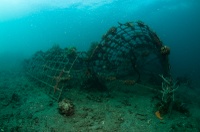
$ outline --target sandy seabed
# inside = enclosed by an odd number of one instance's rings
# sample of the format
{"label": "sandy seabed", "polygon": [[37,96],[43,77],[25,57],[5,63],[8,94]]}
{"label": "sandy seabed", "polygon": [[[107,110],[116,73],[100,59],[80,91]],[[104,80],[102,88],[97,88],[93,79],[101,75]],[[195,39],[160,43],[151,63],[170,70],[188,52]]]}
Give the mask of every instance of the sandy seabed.
{"label": "sandy seabed", "polygon": [[137,84],[133,86],[122,87],[114,83],[110,84],[109,92],[90,92],[76,87],[65,90],[64,96],[68,99],[72,101],[75,107],[75,113],[71,116],[66,117],[60,114],[58,110],[58,103],[46,94],[45,89],[30,81],[25,74],[21,71],[12,70],[8,71],[5,70],[0,72],[0,131],[11,132],[200,132],[200,98],[197,89],[190,89],[187,87],[182,85],[176,92],[176,98],[183,100],[190,112],[189,116],[173,110],[169,117],[169,115],[164,115],[162,121],[155,116],[156,111],[155,106],[159,101],[158,95],[160,98],[162,95]]}

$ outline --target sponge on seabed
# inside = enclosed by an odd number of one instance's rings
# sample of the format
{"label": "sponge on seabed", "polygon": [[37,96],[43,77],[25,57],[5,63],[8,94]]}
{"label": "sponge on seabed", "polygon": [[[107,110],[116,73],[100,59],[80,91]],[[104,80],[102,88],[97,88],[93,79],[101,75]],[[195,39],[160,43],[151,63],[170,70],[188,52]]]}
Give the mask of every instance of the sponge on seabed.
{"label": "sponge on seabed", "polygon": [[163,118],[161,116],[159,111],[156,111],[155,113],[156,117],[162,120]]}

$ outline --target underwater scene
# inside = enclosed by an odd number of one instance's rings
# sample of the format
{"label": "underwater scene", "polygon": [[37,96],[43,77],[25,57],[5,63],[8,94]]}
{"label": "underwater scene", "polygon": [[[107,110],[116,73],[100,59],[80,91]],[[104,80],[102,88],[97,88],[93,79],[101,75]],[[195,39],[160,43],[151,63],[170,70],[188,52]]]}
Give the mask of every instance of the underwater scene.
{"label": "underwater scene", "polygon": [[200,132],[200,52],[200,0],[58,0],[0,0],[0,132]]}

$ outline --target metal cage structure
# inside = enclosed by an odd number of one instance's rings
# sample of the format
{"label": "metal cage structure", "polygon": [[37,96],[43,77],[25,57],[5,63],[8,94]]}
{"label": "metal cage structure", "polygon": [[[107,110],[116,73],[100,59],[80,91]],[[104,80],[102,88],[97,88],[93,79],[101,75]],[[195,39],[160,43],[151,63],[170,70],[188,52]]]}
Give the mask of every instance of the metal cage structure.
{"label": "metal cage structure", "polygon": [[119,25],[116,27],[111,27],[104,36],[103,34],[101,41],[94,46],[90,55],[85,52],[77,52],[76,48],[67,48],[63,49],[56,45],[52,47],[52,48],[45,52],[39,51],[34,54],[31,58],[25,61],[24,66],[26,74],[37,82],[43,85],[47,90],[49,95],[58,101],[62,94],[62,90],[73,85],[69,84],[83,84],[92,78],[96,80],[104,79],[103,80],[123,82],[123,84],[127,85],[133,85],[136,83],[159,85],[161,84],[161,82],[158,75],[161,74],[165,76],[170,76],[170,69],[168,57],[170,51],[168,47],[164,46],[158,36],[146,25],[140,21],[135,22],[128,22],[124,24],[118,23]]}
{"label": "metal cage structure", "polygon": [[[170,50],[168,47],[164,46],[162,42],[156,34],[156,33],[152,31],[149,27],[140,21],[135,22],[128,22],[124,24],[119,23],[119,27],[111,27],[105,35],[103,35],[102,39],[99,45],[97,45],[94,51],[90,57],[92,66],[94,71],[98,73],[107,78],[114,78],[123,79],[132,78],[135,82],[146,83],[146,82],[155,80],[155,77],[159,79],[158,75],[161,74],[165,76],[170,76],[170,69],[168,57]],[[154,81],[153,84],[157,83]]]}
{"label": "metal cage structure", "polygon": [[85,56],[86,55],[82,52],[76,52],[76,48],[73,47],[69,49],[68,48],[62,49],[57,45],[56,45],[52,47],[52,48],[45,52],[39,51],[34,54],[31,59],[25,61],[24,65],[25,69],[27,75],[46,88],[47,93],[54,99],[58,101],[60,99],[63,89],[64,88],[69,87],[71,83],[76,83],[76,81],[79,82],[84,74],[83,71],[85,64],[84,60]]}

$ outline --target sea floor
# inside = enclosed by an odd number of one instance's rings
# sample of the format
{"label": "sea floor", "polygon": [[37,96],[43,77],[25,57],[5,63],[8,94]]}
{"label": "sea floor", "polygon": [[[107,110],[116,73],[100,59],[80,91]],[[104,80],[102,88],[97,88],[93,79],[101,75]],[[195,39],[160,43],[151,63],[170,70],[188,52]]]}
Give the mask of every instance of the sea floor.
{"label": "sea floor", "polygon": [[183,100],[190,112],[189,116],[173,110],[170,115],[164,115],[162,120],[157,118],[155,115],[156,110],[155,106],[160,100],[156,97],[163,95],[150,90],[144,86],[139,85],[129,86],[123,88],[118,85],[110,84],[111,87],[108,92],[90,92],[86,90],[82,90],[79,88],[72,88],[67,90],[65,97],[73,102],[75,109],[74,115],[65,117],[58,112],[58,103],[46,94],[44,89],[32,83],[22,71],[11,70],[9,71],[0,71],[0,78],[0,132],[11,132],[200,132],[200,96],[198,95],[200,91],[197,91],[197,88],[191,89],[183,85],[177,90],[175,97]]}

